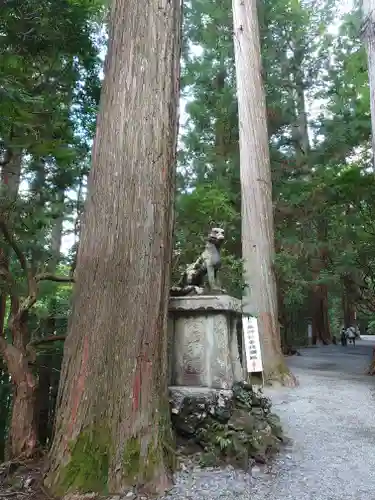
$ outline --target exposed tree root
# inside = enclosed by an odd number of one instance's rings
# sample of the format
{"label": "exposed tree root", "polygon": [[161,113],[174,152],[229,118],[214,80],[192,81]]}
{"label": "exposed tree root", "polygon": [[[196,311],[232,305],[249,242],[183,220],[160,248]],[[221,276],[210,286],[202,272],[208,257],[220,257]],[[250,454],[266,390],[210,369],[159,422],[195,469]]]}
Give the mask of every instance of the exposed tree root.
{"label": "exposed tree root", "polygon": [[299,386],[299,381],[286,365],[285,363],[281,363],[276,370],[266,375],[265,380],[266,385],[274,386],[281,385],[287,387],[295,387]]}

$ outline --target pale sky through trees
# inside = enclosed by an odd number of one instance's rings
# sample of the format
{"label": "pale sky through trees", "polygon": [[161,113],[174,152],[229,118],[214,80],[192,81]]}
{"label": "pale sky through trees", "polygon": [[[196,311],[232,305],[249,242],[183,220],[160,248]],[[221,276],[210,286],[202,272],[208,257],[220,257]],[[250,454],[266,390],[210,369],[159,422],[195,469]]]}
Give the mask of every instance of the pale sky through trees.
{"label": "pale sky through trees", "polygon": [[[330,30],[333,34],[337,34],[340,23],[340,20],[343,15],[351,11],[353,8],[354,0],[341,0],[341,4],[337,14],[337,21],[332,26]],[[308,103],[308,113],[310,119],[318,115],[323,105],[324,108],[324,101],[315,101]],[[181,97],[180,104],[180,136],[188,117],[185,111],[185,107],[188,101],[187,99]],[[61,250],[64,254],[68,252],[74,242],[74,234],[68,234],[63,237]],[[64,230],[68,231],[72,228],[72,224],[68,222],[64,224]],[[76,193],[72,192],[68,194],[74,199]],[[104,59],[106,50],[103,50],[102,57]]]}

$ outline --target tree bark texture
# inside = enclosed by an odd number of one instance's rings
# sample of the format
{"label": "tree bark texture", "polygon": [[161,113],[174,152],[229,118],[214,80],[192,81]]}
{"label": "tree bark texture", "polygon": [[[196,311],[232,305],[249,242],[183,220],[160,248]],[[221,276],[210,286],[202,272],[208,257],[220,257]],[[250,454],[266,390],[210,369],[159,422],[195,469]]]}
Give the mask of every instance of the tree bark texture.
{"label": "tree bark texture", "polygon": [[71,319],[64,353],[54,440],[50,455],[50,469],[46,483],[57,495],[73,490],[84,491],[121,492],[134,485],[145,491],[161,492],[170,484],[171,433],[167,389],[167,335],[166,330],[173,223],[173,205],[178,117],[179,69],[181,34],[181,0],[114,0],[111,7],[108,51],[86,203],[75,274],[76,282]]}
{"label": "tree bark texture", "polygon": [[[19,299],[6,292],[9,285],[5,284],[0,299],[0,310],[1,314],[0,321],[0,352],[5,362],[14,387],[13,396],[12,413],[9,436],[9,447],[7,454],[9,458],[24,456],[28,457],[34,454],[37,444],[37,432],[35,418],[35,394],[37,387],[37,381],[30,367],[28,354],[25,349],[28,341],[27,316],[17,317],[16,313],[19,306]],[[8,225],[12,216],[13,206],[17,199],[21,177],[22,153],[18,151],[13,153],[10,161],[2,167],[1,176],[1,197],[0,216]],[[4,334],[4,315],[7,295],[10,295],[11,313],[8,325],[11,330],[13,345],[6,340]],[[9,272],[9,253],[6,248],[0,251],[0,265],[5,277]]]}
{"label": "tree bark texture", "polygon": [[272,190],[266,113],[265,97],[261,73],[261,61],[259,31],[256,0],[233,0],[234,40],[239,120],[240,166],[242,205],[242,253],[244,261],[244,269],[245,281],[248,286],[243,301],[243,313],[257,316],[261,340],[265,380],[278,379],[290,384],[294,381],[285,365],[280,343],[280,332],[278,320],[276,284],[272,263],[274,255],[274,235],[272,201]]}
{"label": "tree bark texture", "polygon": [[362,0],[362,12],[363,16],[362,33],[366,49],[368,62],[368,70],[370,94],[371,123],[372,135],[373,168],[375,172],[375,0]]}

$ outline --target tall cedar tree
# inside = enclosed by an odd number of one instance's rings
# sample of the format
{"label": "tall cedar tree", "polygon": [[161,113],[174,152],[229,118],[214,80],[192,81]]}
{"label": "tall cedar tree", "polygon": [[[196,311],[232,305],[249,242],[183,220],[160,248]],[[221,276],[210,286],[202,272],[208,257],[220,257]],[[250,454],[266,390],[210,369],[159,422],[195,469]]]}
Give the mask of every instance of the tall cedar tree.
{"label": "tall cedar tree", "polygon": [[294,383],[294,378],[289,372],[284,362],[281,348],[277,306],[276,279],[273,271],[274,237],[272,199],[272,189],[265,100],[262,78],[259,29],[256,0],[233,0],[234,41],[239,119],[240,167],[242,206],[242,250],[246,288],[243,304],[243,312],[258,317],[264,366],[265,380],[278,379],[285,383]]}
{"label": "tall cedar tree", "polygon": [[374,170],[375,168],[375,30],[374,32],[375,24],[375,0],[362,0],[363,19],[362,32],[365,42],[368,61],[368,69],[370,93],[371,120],[372,132],[372,142],[373,158]]}
{"label": "tall cedar tree", "polygon": [[175,179],[175,160],[178,114],[181,9],[180,0],[113,0],[110,13],[108,53],[94,145],[88,193],[77,261],[75,295],[62,369],[54,442],[50,454],[50,470],[46,482],[53,492],[62,494],[69,490],[107,492],[120,492],[134,484],[147,491],[160,492],[169,485],[170,422],[167,395],[166,325],[173,222],[173,198]]}

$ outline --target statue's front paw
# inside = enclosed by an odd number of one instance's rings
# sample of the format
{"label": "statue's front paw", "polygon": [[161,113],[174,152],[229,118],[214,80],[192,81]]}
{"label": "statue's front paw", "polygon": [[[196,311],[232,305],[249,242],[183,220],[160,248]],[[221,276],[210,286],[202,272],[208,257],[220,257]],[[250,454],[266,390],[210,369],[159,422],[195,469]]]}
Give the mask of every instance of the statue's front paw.
{"label": "statue's front paw", "polygon": [[204,294],[204,288],[196,286],[195,287],[195,291],[197,295],[201,295]]}

